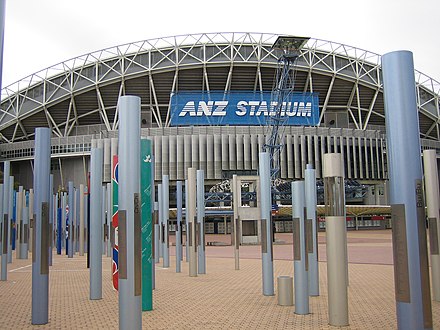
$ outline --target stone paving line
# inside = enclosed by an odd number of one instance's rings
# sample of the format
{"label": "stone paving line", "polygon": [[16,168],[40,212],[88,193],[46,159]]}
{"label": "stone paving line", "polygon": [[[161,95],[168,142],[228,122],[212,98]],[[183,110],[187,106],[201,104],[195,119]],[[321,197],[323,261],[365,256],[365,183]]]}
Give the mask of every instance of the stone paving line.
{"label": "stone paving line", "polygon": [[[326,263],[320,261],[320,297],[310,297],[310,315],[295,315],[295,306],[277,306],[277,296],[262,296],[261,279],[261,259],[240,259],[240,270],[235,271],[233,257],[207,257],[207,274],[192,278],[188,276],[188,264],[182,261],[182,273],[175,273],[175,258],[171,255],[170,262],[171,267],[166,269],[162,268],[162,261],[156,265],[156,289],[154,293],[154,311],[143,312],[143,329],[337,329],[328,325]],[[0,283],[0,329],[118,329],[118,302],[117,293],[112,289],[111,280],[110,258],[103,256],[103,299],[95,301],[89,300],[89,271],[86,267],[86,257],[75,256],[69,260],[66,255],[54,255],[53,265],[50,269],[49,316],[49,324],[42,326],[31,326],[31,258],[24,260],[16,260],[8,266],[8,281]],[[350,326],[342,329],[396,329],[393,271],[393,265],[349,263],[349,314]],[[274,260],[275,290],[276,294],[276,277],[280,275],[293,275],[293,262],[289,260]],[[440,328],[440,303],[432,301],[434,328]],[[207,249],[224,249],[224,247],[207,247]],[[259,245],[252,248],[259,250]]]}

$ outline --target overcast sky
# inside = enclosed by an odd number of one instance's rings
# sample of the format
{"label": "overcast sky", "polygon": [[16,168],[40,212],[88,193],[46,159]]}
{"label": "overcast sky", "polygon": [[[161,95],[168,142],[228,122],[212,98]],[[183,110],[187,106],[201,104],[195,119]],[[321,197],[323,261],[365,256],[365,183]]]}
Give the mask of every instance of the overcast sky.
{"label": "overcast sky", "polygon": [[333,41],[357,47],[380,54],[405,49],[413,52],[416,69],[440,82],[440,42],[439,38],[440,24],[440,0],[370,0],[366,1],[346,0],[289,0],[268,1],[226,0],[218,1],[186,0],[151,1],[147,0],[6,0],[6,19],[3,61],[3,87],[37,71],[74,57],[112,46],[152,38],[194,33],[213,32],[257,32],[289,34]]}

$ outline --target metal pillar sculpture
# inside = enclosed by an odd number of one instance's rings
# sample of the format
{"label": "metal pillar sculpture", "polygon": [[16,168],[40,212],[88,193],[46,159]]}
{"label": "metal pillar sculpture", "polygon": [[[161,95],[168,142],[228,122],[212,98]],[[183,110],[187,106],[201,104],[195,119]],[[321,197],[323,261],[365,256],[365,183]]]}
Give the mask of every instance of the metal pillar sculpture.
{"label": "metal pillar sculpture", "polygon": [[118,103],[120,119],[119,128],[119,191],[118,195],[119,203],[118,222],[119,234],[118,238],[119,246],[119,329],[142,329],[142,311],[141,298],[142,290],[141,267],[141,216],[140,193],[140,115],[141,101],[139,97],[133,96],[121,96]]}
{"label": "metal pillar sculpture", "polygon": [[387,153],[389,173],[390,193],[390,202],[392,213],[394,270],[395,280],[397,324],[399,329],[432,329],[432,318],[425,220],[422,178],[421,152],[419,124],[416,95],[414,68],[412,52],[406,51],[397,51],[382,55],[382,66],[385,112],[385,120],[387,135]]}
{"label": "metal pillar sculpture", "polygon": [[429,229],[429,234],[431,261],[432,292],[434,301],[440,301],[440,254],[439,243],[440,239],[439,234],[440,227],[439,204],[440,195],[439,190],[439,182],[437,162],[436,153],[436,149],[431,150],[424,150],[423,155],[425,186],[427,210],[427,214]]}
{"label": "metal pillar sculpture", "polygon": [[176,272],[180,273],[181,271],[182,249],[182,239],[181,241],[182,235],[182,181],[177,181],[176,185],[177,213],[177,220],[176,235],[175,233],[176,239]]}
{"label": "metal pillar sculpture", "polygon": [[316,171],[311,164],[308,164],[305,170],[305,184],[306,206],[307,211],[306,218],[306,236],[308,260],[308,284],[309,296],[319,296],[319,276],[318,253],[318,227],[316,214],[317,202],[316,175]]}
{"label": "metal pillar sculpture", "polygon": [[49,241],[49,200],[50,196],[49,187],[50,181],[49,177],[50,173],[50,138],[51,130],[48,128],[35,128],[35,135],[34,177],[35,201],[35,219],[33,229],[32,270],[32,324],[40,325],[48,323],[49,300],[48,296],[49,290],[49,259],[48,255]]}
{"label": "metal pillar sculpture", "polygon": [[205,245],[205,230],[204,226],[205,222],[205,208],[204,185],[204,174],[203,170],[197,170],[197,184],[196,182],[197,197],[196,201],[197,207],[197,213],[198,235],[198,245],[197,249],[198,263],[198,274],[206,274],[206,268]]}
{"label": "metal pillar sculpture", "polygon": [[188,191],[186,203],[186,217],[188,225],[187,233],[188,237],[189,247],[189,253],[190,257],[189,262],[189,275],[193,277],[197,276],[197,245],[196,234],[197,236],[196,224],[197,220],[196,215],[196,168],[189,168],[188,171],[187,187],[186,188]]}
{"label": "metal pillar sculpture", "polygon": [[303,315],[309,313],[308,275],[308,254],[306,250],[306,244],[305,215],[306,211],[305,206],[305,188],[304,181],[294,181],[291,186],[292,196],[292,206],[293,228],[294,239],[293,243],[294,253],[294,276],[295,298],[295,313]]}
{"label": "metal pillar sculpture", "polygon": [[333,326],[346,326],[349,324],[348,311],[348,296],[347,247],[345,211],[345,196],[344,175],[342,155],[337,153],[324,154],[323,165],[323,169],[326,216],[326,239],[327,261],[328,297],[328,304],[329,324]]}
{"label": "metal pillar sculpture", "polygon": [[162,180],[162,210],[163,232],[163,267],[168,269],[170,264],[169,259],[169,175],[163,175]]}
{"label": "metal pillar sculpture", "polygon": [[261,228],[262,232],[261,236],[262,256],[262,269],[263,291],[263,295],[270,296],[274,295],[274,286],[273,263],[272,230],[271,207],[271,179],[270,160],[270,156],[268,152],[260,152],[259,157],[260,192],[261,200],[260,206],[261,208]]}

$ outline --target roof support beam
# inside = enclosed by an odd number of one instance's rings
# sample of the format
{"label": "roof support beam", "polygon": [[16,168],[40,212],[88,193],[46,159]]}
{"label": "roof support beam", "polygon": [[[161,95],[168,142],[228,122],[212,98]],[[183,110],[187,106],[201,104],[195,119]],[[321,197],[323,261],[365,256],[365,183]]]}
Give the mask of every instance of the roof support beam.
{"label": "roof support beam", "polygon": [[373,111],[374,106],[378,95],[379,93],[379,88],[377,88],[372,100],[369,107],[368,113],[366,119],[364,123],[363,129],[366,130],[369,122],[370,117]]}
{"label": "roof support beam", "polygon": [[336,76],[337,75],[333,74],[328,90],[326,96],[322,110],[320,115],[319,122],[321,122],[323,118],[327,108],[331,93],[332,93],[332,89],[335,81]]}

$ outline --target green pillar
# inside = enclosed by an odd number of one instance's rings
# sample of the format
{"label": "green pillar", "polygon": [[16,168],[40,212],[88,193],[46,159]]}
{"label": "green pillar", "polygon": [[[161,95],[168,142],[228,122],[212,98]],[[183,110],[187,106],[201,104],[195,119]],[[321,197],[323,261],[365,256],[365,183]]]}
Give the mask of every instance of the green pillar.
{"label": "green pillar", "polygon": [[147,139],[142,139],[141,142],[141,219],[142,241],[142,311],[149,311],[153,309],[153,302],[152,269],[153,265],[152,246],[152,209],[151,200],[152,184],[151,180],[152,162],[151,163],[152,153],[151,141]]}

